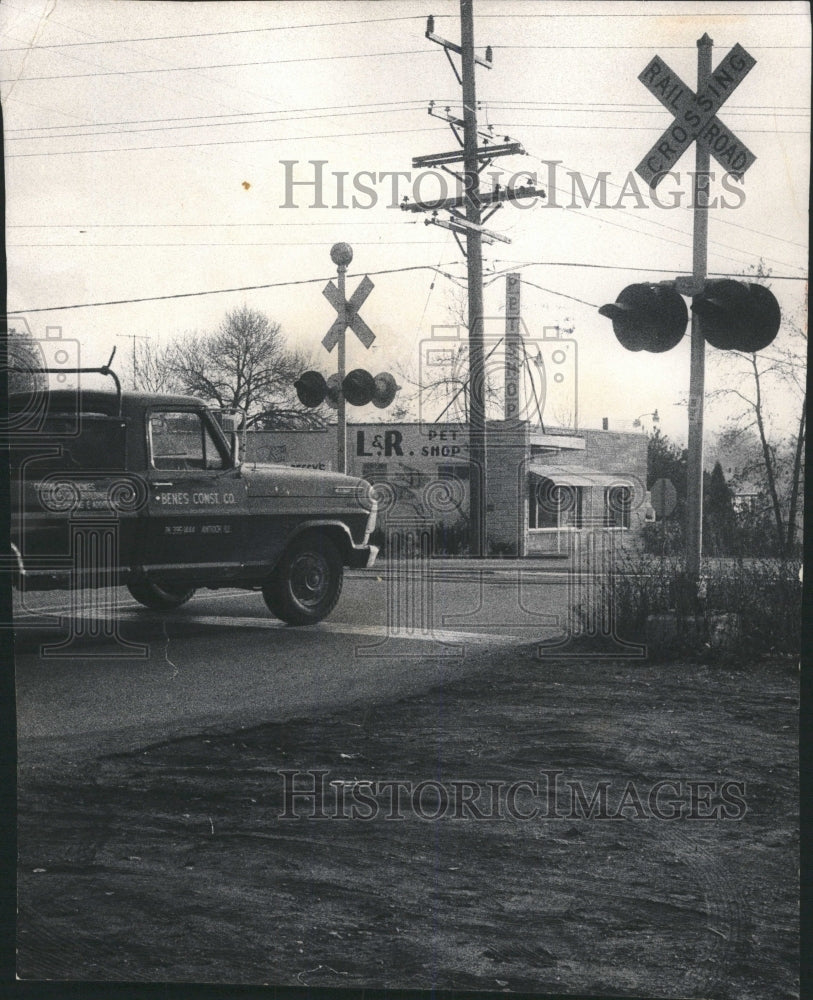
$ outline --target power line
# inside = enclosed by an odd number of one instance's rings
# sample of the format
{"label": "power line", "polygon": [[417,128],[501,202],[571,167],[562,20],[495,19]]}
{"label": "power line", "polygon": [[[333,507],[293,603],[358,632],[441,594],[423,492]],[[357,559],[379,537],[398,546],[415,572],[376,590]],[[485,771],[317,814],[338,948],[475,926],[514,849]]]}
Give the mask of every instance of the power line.
{"label": "power line", "polygon": [[318,28],[325,27],[338,27],[349,25],[390,22],[408,20],[423,20],[421,15],[398,16],[347,21],[324,22],[310,24],[273,26],[248,29],[233,29],[229,30],[119,39],[115,39],[16,47],[0,49],[0,53],[20,51],[29,51],[33,48],[40,49],[55,49],[80,46],[129,44],[146,41],[190,39],[231,35]]}
{"label": "power line", "polygon": [[[683,248],[691,248],[691,236],[682,230],[651,219],[654,226],[676,232],[686,239],[682,240],[673,239],[651,233],[634,226],[630,226],[618,221],[614,221],[606,217],[598,219],[591,215],[587,215],[575,206],[557,206],[577,215],[575,217],[586,218],[604,225],[613,226],[648,238],[670,243]],[[754,256],[750,251],[724,244],[719,241],[711,241],[713,246],[734,250]],[[737,263],[741,263],[740,259],[715,251],[717,257]],[[798,265],[768,257],[763,255],[766,260],[786,266],[794,267]],[[564,195],[568,192],[556,185],[552,185],[552,190]],[[531,154],[534,159],[541,159],[533,154]],[[621,187],[616,184],[612,184],[613,187]]]}
{"label": "power line", "polygon": [[[807,250],[807,245],[768,233],[754,229],[718,216],[717,221],[736,227],[763,237],[774,239]],[[563,163],[560,165],[571,175],[586,176],[591,180],[598,181],[599,179],[596,175],[588,174],[583,174],[576,168]],[[653,224],[659,228],[668,229],[690,238],[690,234],[684,230],[653,219]],[[625,190],[623,186],[612,181],[606,180],[607,185],[621,191]],[[544,165],[546,161],[532,153],[531,157]],[[713,244],[733,249],[729,246],[716,241],[712,241]],[[553,186],[557,193],[564,193],[561,187]],[[573,187],[570,194],[574,194]]]}
{"label": "power line", "polygon": [[[26,315],[36,313],[138,303],[154,301],[161,301],[219,294],[224,294],[255,290],[311,284],[333,280],[334,275],[313,278],[221,289],[153,296],[98,302],[12,310],[8,310],[8,315]],[[348,278],[361,277],[365,274],[374,276],[401,273],[427,269],[435,271],[453,280],[452,276],[432,265],[415,265],[399,268],[355,273],[346,275]]]}
{"label": "power line", "polygon": [[[375,107],[368,110],[337,110],[329,109],[317,114],[298,114],[290,112],[263,112],[216,116],[199,116],[203,120],[192,123],[128,129],[119,127],[108,131],[76,132],[65,132],[55,135],[9,135],[8,132],[76,128],[76,125],[51,126],[47,125],[7,130],[6,141],[24,141],[131,134],[220,127],[234,127],[295,122],[325,118],[352,117],[383,114],[415,113],[425,101],[414,101],[409,104],[405,102],[392,102],[403,105],[399,107]],[[515,107],[501,104],[491,110],[507,111],[516,110],[545,113],[590,114],[608,114],[631,115],[629,110],[618,107],[601,112],[592,107],[571,109]],[[726,113],[732,116],[761,117],[808,117],[810,113],[798,112],[777,113],[772,111],[758,112],[732,109]],[[584,126],[562,124],[551,122],[534,124],[529,126],[511,125],[507,128],[531,127],[536,128],[580,128]],[[808,134],[803,130],[766,130],[750,129],[758,133],[767,131],[771,134]],[[644,130],[651,126],[594,126],[590,128]],[[652,108],[631,113],[664,117],[663,109]],[[213,117],[226,117],[231,118],[246,117],[250,114],[254,119],[247,121],[209,121]],[[262,114],[287,114],[289,117],[259,118]],[[93,124],[86,127],[97,129],[103,128],[102,124]],[[118,122],[105,125],[122,125],[139,123]],[[495,128],[503,128],[505,123],[494,123]]]}
{"label": "power line", "polygon": [[[313,284],[333,280],[333,275],[320,277],[239,287],[97,302],[23,309],[8,310],[8,315],[24,315],[46,312],[160,301],[257,290]],[[495,262],[507,263],[520,268],[537,266],[579,268],[599,270],[619,270],[633,272],[675,274],[675,270],[651,266],[641,267],[618,264],[603,264],[567,261],[511,261],[499,258]],[[363,272],[368,275],[378,276],[424,270],[431,270],[453,281],[457,280],[456,276],[442,270],[442,266],[457,266],[459,261],[443,265],[415,265],[400,268]],[[770,274],[770,280],[807,281],[807,277]],[[709,271],[710,276],[742,278],[741,273]],[[346,275],[349,278],[364,276],[362,272]],[[556,294],[566,295],[549,289],[541,289]],[[594,308],[591,303],[583,303]]]}
{"label": "power line", "polygon": [[412,113],[417,109],[411,106],[401,108],[384,108],[373,110],[339,112],[333,111],[319,114],[280,118],[255,119],[254,121],[228,121],[129,129],[117,129],[105,131],[64,133],[59,135],[21,136],[6,136],[7,141],[21,141],[46,140],[110,135],[141,134],[152,132],[164,132],[187,129],[211,129],[215,127],[229,127],[254,126],[262,124],[276,124],[326,118],[351,117],[368,115],[401,113],[406,112]]}
{"label": "power line", "polygon": [[[171,122],[207,122],[217,118],[248,118],[274,114],[300,115],[304,113],[322,111],[334,111],[341,115],[351,109],[402,106],[404,110],[419,109],[427,104],[427,99],[416,98],[411,100],[289,108],[279,111],[268,110],[225,113],[210,115],[188,116],[97,122],[81,122],[59,125],[47,124],[6,129],[6,134],[54,129],[67,129],[79,127],[98,128]],[[548,110],[552,112],[565,111],[579,113],[605,109],[601,114],[627,114],[631,113],[664,114],[661,109],[652,107],[651,103],[570,102],[564,101],[498,101],[480,102],[485,109],[500,110]],[[810,113],[809,107],[788,105],[740,105],[727,107],[726,114],[787,117],[807,117]],[[454,106],[456,101],[435,99],[433,104]]]}
{"label": "power line", "polygon": [[[408,20],[424,20],[421,14],[378,18],[367,18],[358,20],[272,26],[247,29],[234,29],[219,31],[117,39],[100,39],[89,41],[15,47],[0,49],[2,53],[9,52],[54,49],[84,46],[130,44],[146,41],[194,39],[242,34],[255,34],[274,31],[304,30],[327,27],[338,27],[362,24],[392,22]],[[562,19],[607,18],[607,13],[569,13],[548,12],[529,14],[511,14],[511,20],[524,19]],[[627,13],[613,11],[612,18],[678,18],[685,19],[686,15],[678,13]],[[779,17],[808,17],[806,13],[786,12],[750,12],[748,18],[769,17],[775,19]],[[478,20],[498,18],[505,21],[505,14],[478,13]],[[713,14],[715,18],[742,18],[742,14],[718,13]],[[438,19],[449,16],[440,14]],[[495,48],[508,46],[491,46]]]}
{"label": "power line", "polygon": [[19,83],[23,82],[119,76],[174,72],[208,71],[226,68],[237,68],[267,65],[273,66],[304,62],[344,60],[360,58],[378,58],[388,56],[417,55],[427,54],[426,50],[395,50],[397,51],[302,57],[278,60],[266,60],[193,66],[167,67],[154,67],[143,69],[121,70],[107,70],[98,72],[44,76],[25,76],[0,80],[0,83]]}
{"label": "power line", "polygon": [[[133,242],[119,243],[88,243],[84,242],[74,243],[7,243],[7,248],[82,248],[87,249],[110,248],[182,248],[205,247],[281,247],[324,246],[324,240],[302,240],[304,241],[221,242],[138,243]],[[354,240],[354,245],[386,246],[401,245],[411,246],[426,245],[437,246],[437,240],[397,240],[387,239],[385,244],[382,240]]]}
{"label": "power line", "polygon": [[[616,114],[621,115],[665,115],[662,108],[637,104],[617,105],[608,106],[596,103],[579,102],[570,105],[560,102],[541,102],[491,101],[487,104],[488,110],[538,112],[576,114],[595,113],[603,116]],[[770,106],[762,106],[763,110],[749,110],[747,108],[760,106],[726,106],[726,116],[767,117],[809,117],[811,110],[769,110]]]}
{"label": "power line", "polygon": [[[548,123],[515,123],[493,122],[494,128],[499,131],[505,130],[514,130],[526,128],[539,129],[564,129],[583,130],[589,127],[590,130],[643,131],[655,131],[660,128],[656,124],[640,126],[624,125],[608,125],[592,124],[588,126],[581,124],[563,124],[554,122]],[[775,129],[755,129],[749,127],[748,131],[753,134],[790,135],[794,134],[803,135],[810,135],[809,130]]]}
{"label": "power line", "polygon": [[28,153],[6,154],[5,159],[41,156],[83,155],[96,155],[102,153],[118,153],[128,151],[144,151],[183,148],[198,148],[208,146],[241,145],[269,142],[286,142],[316,139],[371,136],[434,131],[445,131],[444,127],[427,125],[419,128],[390,130],[379,130],[351,133],[320,134],[307,136],[264,137],[257,139],[237,139],[189,143],[148,145],[136,147],[128,147],[96,149],[45,151]]}
{"label": "power line", "polygon": [[[250,66],[277,65],[318,61],[331,61],[361,58],[376,58],[392,56],[417,55],[427,55],[431,50],[400,50],[381,52],[300,57],[280,60],[263,60],[222,64],[122,70],[108,70],[91,73],[65,74],[46,76],[23,76],[15,78],[1,79],[0,83],[13,83],[54,80],[88,78],[174,72],[207,71],[226,68],[241,68]],[[495,45],[491,49],[526,49],[564,51],[597,50],[605,52],[635,50],[651,50],[653,45],[600,45],[531,45],[525,46],[507,45],[503,46]],[[807,46],[784,46],[751,46],[757,48],[783,50],[807,50]],[[694,46],[659,46],[663,49],[694,50]]]}
{"label": "power line", "polygon": [[[654,44],[634,45],[623,44],[617,45],[596,44],[582,45],[498,45],[490,46],[495,50],[499,49],[554,50],[593,50],[608,51],[644,50],[651,51]],[[749,44],[750,48],[757,50],[808,50],[810,46],[800,45],[769,45]],[[696,45],[664,45],[658,44],[657,49],[662,50],[696,51]],[[718,47],[726,48],[726,43],[718,43]]]}
{"label": "power line", "polygon": [[[612,11],[612,13],[564,13],[552,12],[528,14],[510,14],[511,20],[526,18],[540,18],[545,19],[560,18],[564,19],[581,18],[598,18],[605,19],[609,16],[614,19],[623,18],[642,18],[653,17],[662,19],[675,18],[685,21],[688,16],[684,13],[645,13],[641,12],[629,13]],[[803,17],[808,19],[808,14],[799,12],[753,13],[749,12],[748,17]],[[735,18],[741,21],[743,13],[726,13],[714,12],[712,16],[716,19],[721,18]],[[482,13],[478,12],[477,16],[478,20],[485,18],[498,18],[505,21],[506,15],[502,13],[496,14]],[[438,15],[441,17],[453,15]]]}
{"label": "power line", "polygon": [[[321,222],[305,222],[221,223],[154,223],[88,224],[79,223],[65,224],[13,224],[5,227],[19,229],[76,229],[81,230],[104,229],[171,228],[265,228],[325,226],[336,227],[336,220]],[[341,222],[341,227],[352,226],[396,226],[419,225],[421,220],[403,219],[396,222],[387,220],[364,222],[354,220]]]}
{"label": "power line", "polygon": [[[211,223],[134,223],[100,224],[75,223],[67,224],[11,224],[7,229],[82,230],[107,229],[234,228],[335,227],[335,221],[319,222]],[[8,244],[15,247],[32,247],[65,246],[86,247],[117,246],[181,246],[226,245],[233,246],[268,245],[307,245],[303,243],[231,243],[134,244],[93,244],[85,242],[72,244],[45,243],[41,244]],[[414,220],[388,220],[363,222],[354,220],[342,223],[342,226],[403,226],[420,224]],[[719,219],[727,224],[752,233],[805,249],[804,244],[767,233],[724,219]],[[688,240],[690,235],[683,230],[655,220],[649,220],[657,227],[674,231]],[[717,241],[712,244],[728,249],[740,249]],[[623,227],[646,236],[644,231],[628,226]],[[555,185],[556,193],[565,194],[565,189]],[[688,242],[670,241],[680,246],[689,246]],[[424,242],[420,241],[398,241],[403,243]],[[620,185],[611,185],[620,189]],[[570,206],[558,206],[566,209]]]}
{"label": "power line", "polygon": [[[515,267],[525,267],[534,266],[580,268],[595,270],[619,270],[633,272],[675,274],[678,269],[672,268],[662,268],[655,266],[631,266],[623,264],[612,264],[565,261],[521,261],[495,258],[493,262],[509,264]],[[778,275],[773,273],[769,276],[770,280],[807,281],[807,276]],[[740,278],[744,276],[739,272],[710,270],[709,275],[716,277],[724,277]]]}
{"label": "power line", "polygon": [[[147,86],[164,92],[179,94],[184,97],[191,97],[195,100],[202,100],[198,96],[185,92],[181,89],[164,83],[159,83],[148,77],[145,82]],[[264,105],[267,101],[267,94],[259,95],[244,87],[240,87],[230,82],[221,81],[221,86],[252,97],[261,97]],[[74,61],[88,64],[96,69],[110,69],[109,64],[96,63],[92,60],[71,55],[63,52],[63,57]],[[76,28],[59,21],[53,17],[51,12],[48,17],[49,24],[65,27],[72,31],[77,32]],[[210,89],[211,87],[211,80],[203,74],[190,73],[183,79],[190,80],[197,78],[202,78]],[[149,57],[153,63],[157,61],[165,67],[171,64],[169,60],[153,57]],[[25,70],[27,55],[23,59],[18,74],[22,75]],[[12,95],[16,82],[9,89],[9,100],[13,99]],[[6,0],[6,3],[14,9],[22,9]],[[93,38],[89,33],[80,31],[77,33]],[[64,116],[70,118],[75,116],[59,111]],[[207,95],[207,101],[211,101],[210,91]],[[233,106],[228,109],[233,111],[237,110]],[[53,111],[58,109],[49,108]],[[141,80],[145,79],[142,75]],[[124,51],[133,51],[127,49]]]}
{"label": "power line", "polygon": [[595,304],[568,294],[540,286],[523,278],[521,283],[524,285],[528,285],[544,292],[567,298],[595,309],[599,309],[599,306]]}
{"label": "power line", "polygon": [[[257,143],[352,137],[358,137],[436,131],[445,131],[442,127],[426,126],[410,129],[378,130],[350,133],[335,133],[304,136],[284,136],[182,143],[161,144],[114,148],[67,150],[57,150],[7,154],[5,159],[27,157],[73,155],[93,155],[97,154],[184,148],[200,148],[209,146],[240,145]],[[522,128],[547,129],[585,129],[584,125],[566,125],[555,123],[548,124],[530,123],[517,124],[497,123],[494,128],[511,131]],[[653,131],[653,126],[631,126],[591,125],[590,129],[597,130],[637,131]],[[808,130],[749,129],[752,133],[763,134],[808,135]],[[36,137],[37,138],[63,138],[59,136]]]}
{"label": "power line", "polygon": [[[537,107],[554,109],[554,106],[577,110],[599,108],[625,113],[625,109],[652,109],[652,102],[638,102],[566,101],[557,100],[553,101],[525,101],[513,98],[477,101],[484,108],[496,108],[504,105],[512,108],[516,107],[526,107],[530,110]],[[810,110],[809,105],[739,104],[729,106],[726,102],[726,115],[731,107],[740,110],[765,110],[776,108],[789,111],[794,110],[803,111],[809,114]],[[434,105],[452,105],[459,106],[459,99],[446,101],[439,99],[434,99]],[[660,109],[654,108],[660,113]]]}
{"label": "power line", "polygon": [[[667,242],[685,248],[692,248],[691,237],[681,231],[660,222],[653,222],[653,225],[663,228],[672,230],[686,236],[686,242],[659,235],[653,234],[631,226],[626,226],[619,222],[613,221],[605,217],[599,220],[575,209],[566,209],[573,212],[577,218],[588,218],[599,222],[603,225],[608,225],[630,231],[639,236],[643,236],[663,242]],[[752,252],[740,247],[733,247],[712,239],[709,244],[716,247],[721,247],[754,256]],[[738,259],[715,250],[715,255],[720,258],[738,263],[742,263]],[[785,266],[796,267],[797,265],[765,256],[764,259]]]}
{"label": "power line", "polygon": [[[286,108],[280,111],[267,110],[253,112],[249,111],[195,116],[178,116],[167,118],[140,119],[105,122],[79,122],[82,126],[95,128],[142,124],[155,124],[165,122],[190,121],[209,121],[214,118],[253,117],[271,114],[298,114],[302,112],[323,111],[334,111],[341,112],[348,109],[386,107],[397,105],[417,105],[419,108],[428,102],[417,98],[403,101],[385,101],[351,104],[319,106],[311,106],[303,108]],[[66,125],[52,125],[30,126],[5,130],[9,132],[31,131],[43,129],[62,129],[79,127],[74,123]]]}

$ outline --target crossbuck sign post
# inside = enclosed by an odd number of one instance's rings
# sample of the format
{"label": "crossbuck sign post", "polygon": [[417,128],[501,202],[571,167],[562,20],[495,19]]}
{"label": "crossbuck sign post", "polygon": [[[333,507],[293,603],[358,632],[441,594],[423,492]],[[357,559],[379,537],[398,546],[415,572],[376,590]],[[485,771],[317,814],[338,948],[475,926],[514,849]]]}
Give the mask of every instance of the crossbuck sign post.
{"label": "crossbuck sign post", "polygon": [[[338,383],[340,388],[346,374],[345,345],[345,331],[349,327],[368,350],[376,337],[358,314],[358,310],[375,286],[368,276],[364,277],[349,300],[345,300],[345,273],[353,257],[352,249],[348,243],[337,243],[330,249],[331,259],[337,266],[338,287],[330,280],[323,290],[324,295],[337,311],[337,317],[321,342],[329,354],[338,344]],[[339,390],[337,412],[337,472],[346,473],[346,403],[343,393]]]}
{"label": "crossbuck sign post", "polygon": [[[692,143],[696,141],[696,163],[694,181],[693,273],[690,279],[678,279],[675,286],[681,294],[696,296],[702,293],[707,276],[707,247],[710,156],[739,180],[757,158],[717,117],[717,112],[757,62],[737,43],[712,73],[711,66],[713,40],[705,33],[698,43],[697,91],[693,92],[658,56],[654,57],[638,78],[674,116],[674,120],[635,170],[654,190]],[[702,547],[704,363],[705,359],[705,341],[698,312],[692,313],[687,482],[686,570],[697,597]]]}

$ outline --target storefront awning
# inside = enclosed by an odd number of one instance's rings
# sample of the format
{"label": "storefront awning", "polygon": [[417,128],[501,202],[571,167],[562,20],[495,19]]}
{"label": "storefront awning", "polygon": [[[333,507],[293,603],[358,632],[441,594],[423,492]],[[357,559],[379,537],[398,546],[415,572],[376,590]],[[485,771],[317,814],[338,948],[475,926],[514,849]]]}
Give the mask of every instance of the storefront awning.
{"label": "storefront awning", "polygon": [[556,485],[567,485],[579,487],[605,487],[627,485],[634,493],[637,487],[641,491],[642,486],[634,475],[622,473],[611,473],[604,470],[591,469],[580,466],[564,466],[539,463],[529,467],[530,474],[540,479],[548,479]]}

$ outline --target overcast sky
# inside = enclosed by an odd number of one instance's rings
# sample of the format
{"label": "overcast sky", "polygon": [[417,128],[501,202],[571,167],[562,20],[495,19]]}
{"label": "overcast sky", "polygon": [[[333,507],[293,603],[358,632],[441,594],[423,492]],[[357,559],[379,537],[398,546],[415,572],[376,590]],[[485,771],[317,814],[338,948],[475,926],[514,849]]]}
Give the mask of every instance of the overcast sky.
{"label": "overcast sky", "polygon": [[[427,14],[434,14],[436,34],[459,42],[458,2],[434,0],[423,8],[413,2],[137,3],[124,0],[3,0],[0,4],[10,310],[30,310],[274,284],[267,289],[26,314],[35,335],[54,325],[81,344],[83,364],[99,364],[132,333],[163,342],[184,331],[213,329],[227,310],[247,302],[280,322],[289,340],[311,351],[326,374],[335,363],[319,344],[334,314],[320,289],[335,272],[328,250],[339,240],[355,248],[350,275],[380,272],[361,314],[378,337],[371,353],[351,337],[347,364],[379,371],[397,364],[417,368],[420,344],[441,323],[466,265],[451,233],[391,204],[415,193],[411,158],[456,147],[448,125],[426,113],[430,101],[461,114],[461,89],[441,48],[424,37]],[[523,144],[527,154],[495,160],[492,170],[536,172],[551,204],[501,208],[487,226],[513,241],[485,246],[486,313],[498,323],[504,309],[504,272],[515,268],[523,276],[523,318],[530,338],[551,326],[572,327],[579,360],[579,416],[583,424],[620,426],[657,408],[667,433],[685,440],[689,337],[667,355],[631,354],[623,350],[596,309],[633,281],[665,279],[692,270],[691,149],[677,164],[680,177],[663,182],[658,207],[641,179],[628,176],[673,119],[636,77],[656,53],[692,88],[696,84],[697,40],[705,31],[714,39],[713,66],[738,42],[758,61],[718,116],[758,157],[740,185],[715,177],[709,224],[709,273],[737,275],[764,259],[784,313],[798,312],[806,288],[810,130],[810,17],[807,3],[544,3],[475,0],[475,43],[493,48],[493,69],[477,68],[479,124]],[[607,172],[605,206],[584,203],[574,173],[589,193],[599,172]],[[314,160],[324,161],[320,209],[313,184],[286,189],[286,170],[294,181],[314,180]],[[719,359],[708,368],[710,390],[727,376]],[[419,194],[432,198],[439,188],[425,177]],[[727,414],[711,410],[711,430]]]}

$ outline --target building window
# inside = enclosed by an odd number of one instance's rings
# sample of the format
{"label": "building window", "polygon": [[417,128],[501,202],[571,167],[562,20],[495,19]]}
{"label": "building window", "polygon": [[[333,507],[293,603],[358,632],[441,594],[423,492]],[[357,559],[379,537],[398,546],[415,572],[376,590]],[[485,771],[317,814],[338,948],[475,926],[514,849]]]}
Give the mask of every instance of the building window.
{"label": "building window", "polygon": [[604,489],[604,513],[603,522],[605,527],[630,529],[631,505],[631,491],[629,486],[623,485],[615,485]]}
{"label": "building window", "polygon": [[583,527],[583,516],[585,497],[585,489],[580,486],[558,483],[543,477],[529,476],[529,517],[528,526],[532,529],[546,529],[579,528]]}
{"label": "building window", "polygon": [[440,464],[437,468],[437,474],[439,479],[450,478],[454,478],[463,481],[468,481],[470,469],[468,464]]}

